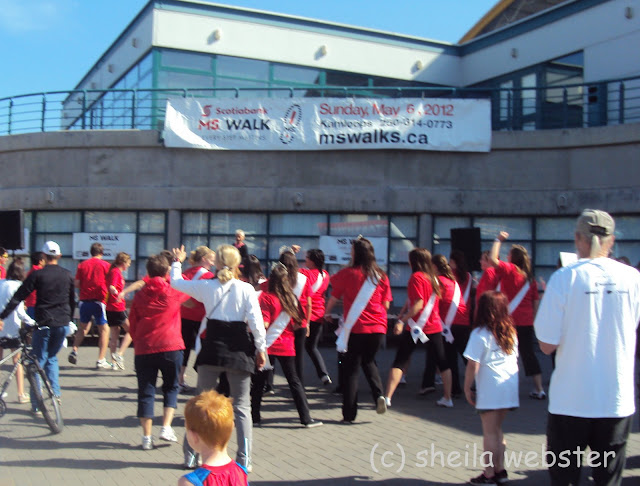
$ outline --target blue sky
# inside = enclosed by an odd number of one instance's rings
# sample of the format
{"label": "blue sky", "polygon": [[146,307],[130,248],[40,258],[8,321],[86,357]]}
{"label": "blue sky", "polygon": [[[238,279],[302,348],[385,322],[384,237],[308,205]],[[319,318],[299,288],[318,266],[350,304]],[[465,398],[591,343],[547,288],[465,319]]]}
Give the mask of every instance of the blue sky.
{"label": "blue sky", "polygon": [[[147,0],[0,0],[0,61],[2,65],[0,80],[0,98],[30,93],[73,89],[92,66],[147,2]],[[441,41],[456,43],[498,0],[327,0],[321,1],[299,0],[236,0],[215,2],[241,7],[264,10],[404,34]]]}

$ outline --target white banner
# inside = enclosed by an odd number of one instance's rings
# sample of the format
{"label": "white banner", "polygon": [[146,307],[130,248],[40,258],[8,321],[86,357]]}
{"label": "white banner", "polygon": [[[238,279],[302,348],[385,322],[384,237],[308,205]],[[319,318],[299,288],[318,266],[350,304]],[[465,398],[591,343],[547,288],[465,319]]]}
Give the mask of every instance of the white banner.
{"label": "white banner", "polygon": [[[319,236],[319,247],[325,255],[325,264],[334,264],[345,265],[349,263],[351,259],[351,249],[352,243],[355,237],[351,236]],[[372,244],[376,257],[376,262],[380,265],[387,265],[388,238],[384,237],[366,237]]]}
{"label": "white banner", "polygon": [[119,252],[125,252],[130,255],[132,260],[136,260],[136,235],[132,233],[73,233],[73,258],[79,260],[91,259],[90,250],[92,243],[102,243],[104,252],[103,258],[106,260],[114,260],[116,256]]}
{"label": "white banner", "polygon": [[399,149],[452,151],[489,152],[491,144],[491,112],[490,101],[485,99],[433,99],[407,98],[385,99],[351,98],[294,98],[200,99],[176,97],[168,99],[163,134],[165,146],[172,147],[231,150],[314,150]]}

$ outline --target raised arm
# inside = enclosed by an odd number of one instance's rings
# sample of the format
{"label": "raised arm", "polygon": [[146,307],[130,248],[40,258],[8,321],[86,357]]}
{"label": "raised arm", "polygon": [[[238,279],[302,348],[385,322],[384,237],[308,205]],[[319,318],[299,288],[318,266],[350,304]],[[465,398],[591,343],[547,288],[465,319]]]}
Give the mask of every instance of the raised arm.
{"label": "raised arm", "polygon": [[489,262],[496,268],[499,264],[499,260],[501,244],[507,239],[509,235],[507,232],[501,231],[495,239],[490,252],[489,258]]}

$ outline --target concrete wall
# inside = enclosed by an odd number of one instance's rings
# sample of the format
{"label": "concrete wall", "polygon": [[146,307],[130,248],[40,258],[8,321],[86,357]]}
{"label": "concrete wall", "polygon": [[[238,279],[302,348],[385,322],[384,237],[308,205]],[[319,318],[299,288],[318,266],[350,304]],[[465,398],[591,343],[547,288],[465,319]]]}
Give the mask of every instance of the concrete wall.
{"label": "concrete wall", "polygon": [[165,148],[155,131],[81,131],[41,133],[0,137],[0,206],[4,209],[104,209],[206,210],[334,212],[500,215],[574,215],[585,207],[599,207],[615,213],[639,213],[640,204],[640,123],[613,127],[527,132],[494,132],[491,153],[469,153],[406,151],[387,151],[239,152]]}

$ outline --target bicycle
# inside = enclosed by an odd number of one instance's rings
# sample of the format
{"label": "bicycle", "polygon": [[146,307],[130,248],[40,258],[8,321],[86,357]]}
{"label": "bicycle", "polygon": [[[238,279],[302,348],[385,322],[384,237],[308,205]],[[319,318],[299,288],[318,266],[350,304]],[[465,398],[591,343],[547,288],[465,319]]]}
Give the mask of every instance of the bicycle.
{"label": "bicycle", "polygon": [[17,371],[19,363],[23,365],[24,371],[32,391],[32,395],[35,395],[35,402],[52,432],[56,434],[61,432],[64,425],[61,410],[60,398],[54,395],[53,391],[44,371],[33,354],[29,341],[28,336],[34,330],[34,326],[24,326],[20,331],[20,337],[12,339],[3,338],[0,342],[0,346],[5,349],[17,348],[0,361],[0,366],[12,359],[16,354],[21,353],[20,358],[9,373],[6,379],[0,388],[0,419],[7,413],[7,405],[3,397]]}

